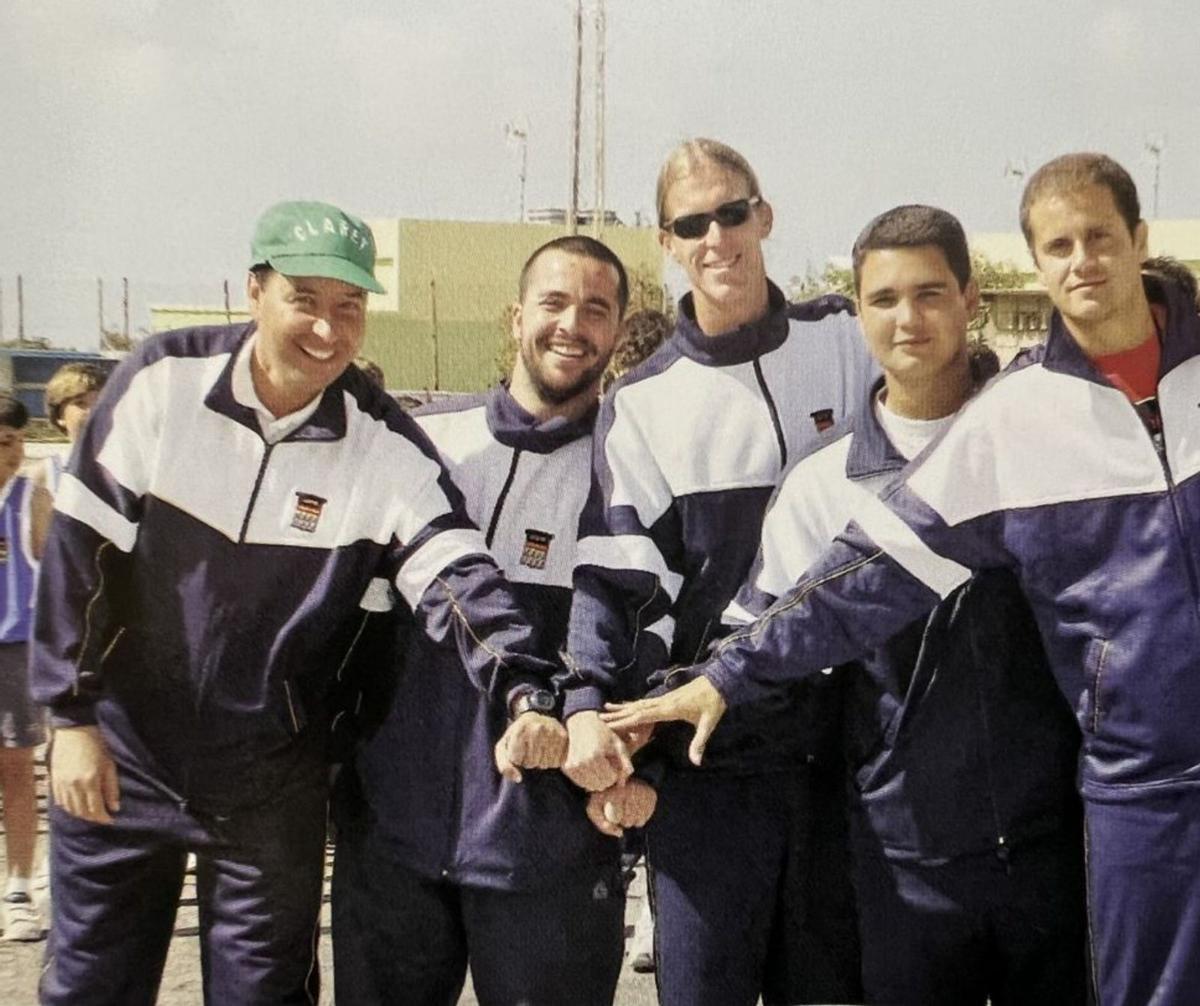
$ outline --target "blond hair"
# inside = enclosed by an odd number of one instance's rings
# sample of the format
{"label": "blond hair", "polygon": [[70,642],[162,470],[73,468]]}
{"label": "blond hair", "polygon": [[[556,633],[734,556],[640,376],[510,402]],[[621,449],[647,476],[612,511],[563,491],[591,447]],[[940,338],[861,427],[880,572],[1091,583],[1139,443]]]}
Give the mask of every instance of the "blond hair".
{"label": "blond hair", "polygon": [[660,227],[667,222],[666,204],[670,189],[677,180],[693,172],[699,163],[706,162],[719,166],[742,178],[750,188],[746,195],[751,198],[762,195],[756,174],[745,157],[724,143],[709,138],[697,137],[686,140],[671,151],[659,172],[656,189],[656,208]]}

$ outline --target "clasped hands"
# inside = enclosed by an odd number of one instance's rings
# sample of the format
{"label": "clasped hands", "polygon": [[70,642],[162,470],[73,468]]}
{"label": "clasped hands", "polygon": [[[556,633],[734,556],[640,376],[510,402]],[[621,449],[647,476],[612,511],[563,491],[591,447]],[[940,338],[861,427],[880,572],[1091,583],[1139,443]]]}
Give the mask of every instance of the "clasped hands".
{"label": "clasped hands", "polygon": [[657,795],[651,786],[633,777],[632,755],[649,741],[652,731],[649,727],[638,727],[618,732],[607,726],[596,711],[582,711],[570,716],[565,726],[552,717],[533,712],[523,713],[512,722],[495,746],[494,754],[497,768],[503,776],[513,782],[521,782],[521,768],[561,769],[571,781],[590,793],[586,810],[589,819],[598,830],[611,836],[620,836],[625,828],[643,826],[654,811]]}

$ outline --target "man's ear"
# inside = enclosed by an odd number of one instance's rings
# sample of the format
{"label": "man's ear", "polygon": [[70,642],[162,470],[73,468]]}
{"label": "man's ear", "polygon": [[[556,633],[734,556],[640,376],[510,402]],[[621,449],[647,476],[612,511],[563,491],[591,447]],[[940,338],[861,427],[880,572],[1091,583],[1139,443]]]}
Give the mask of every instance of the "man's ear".
{"label": "man's ear", "polygon": [[1148,224],[1144,219],[1138,221],[1133,233],[1133,239],[1135,250],[1139,258],[1139,261],[1143,261],[1149,257],[1148,246]]}
{"label": "man's ear", "polygon": [[760,238],[765,239],[770,235],[773,227],[773,208],[766,200],[762,200],[755,209],[757,218],[759,222],[759,232]]}
{"label": "man's ear", "polygon": [[251,317],[257,321],[260,303],[262,298],[263,288],[258,276],[251,270],[247,273],[246,288],[247,303]]}
{"label": "man's ear", "polygon": [[980,302],[980,290],[976,280],[973,276],[968,282],[964,291],[964,296],[967,309],[968,319],[974,319],[979,310]]}
{"label": "man's ear", "polygon": [[516,342],[520,343],[521,333],[520,325],[522,316],[521,303],[513,303],[511,310],[511,314],[510,335]]}

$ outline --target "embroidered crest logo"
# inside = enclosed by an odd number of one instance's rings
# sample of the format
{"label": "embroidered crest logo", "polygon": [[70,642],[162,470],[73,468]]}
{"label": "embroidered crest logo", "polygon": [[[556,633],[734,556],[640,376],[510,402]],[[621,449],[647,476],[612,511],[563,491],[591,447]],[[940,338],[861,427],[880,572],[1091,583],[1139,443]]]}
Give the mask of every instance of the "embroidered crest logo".
{"label": "embroidered crest logo", "polygon": [[309,493],[296,492],[296,507],[291,523],[292,527],[311,534],[316,530],[326,499]]}
{"label": "embroidered crest logo", "polygon": [[525,541],[519,561],[522,565],[535,569],[545,569],[550,543],[555,535],[535,529],[525,529]]}
{"label": "embroidered crest logo", "polygon": [[818,432],[822,432],[834,425],[833,409],[826,408],[813,411],[810,415]]}

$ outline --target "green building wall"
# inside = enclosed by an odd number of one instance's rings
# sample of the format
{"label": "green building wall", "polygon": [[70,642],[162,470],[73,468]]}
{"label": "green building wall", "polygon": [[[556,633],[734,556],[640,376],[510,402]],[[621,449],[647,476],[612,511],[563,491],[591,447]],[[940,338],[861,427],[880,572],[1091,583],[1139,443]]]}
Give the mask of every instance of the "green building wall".
{"label": "green building wall", "polygon": [[[381,365],[390,388],[477,391],[489,386],[497,377],[496,359],[501,347],[507,308],[516,300],[519,271],[529,254],[544,242],[566,233],[566,229],[547,225],[413,220],[371,221],[376,234],[380,260],[377,274],[397,311],[371,310],[363,352]],[[662,260],[654,229],[615,227],[605,231],[604,240],[631,270],[661,286]]]}
{"label": "green building wall", "polygon": [[[496,381],[499,374],[496,363],[505,335],[504,318],[517,297],[518,274],[527,257],[540,245],[567,232],[565,227],[534,224],[391,219],[369,221],[377,242],[376,276],[388,292],[369,297],[366,335],[362,352],[381,366],[389,389],[461,391],[480,391]],[[611,227],[602,238],[641,281],[662,288],[662,257],[654,228]],[[157,305],[151,307],[151,327],[156,331],[193,325],[235,323],[248,319],[244,306],[234,307],[228,316],[222,307]]]}

